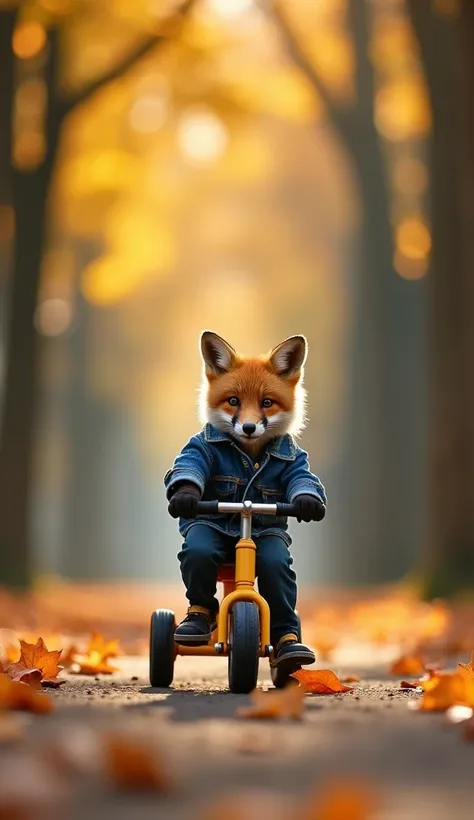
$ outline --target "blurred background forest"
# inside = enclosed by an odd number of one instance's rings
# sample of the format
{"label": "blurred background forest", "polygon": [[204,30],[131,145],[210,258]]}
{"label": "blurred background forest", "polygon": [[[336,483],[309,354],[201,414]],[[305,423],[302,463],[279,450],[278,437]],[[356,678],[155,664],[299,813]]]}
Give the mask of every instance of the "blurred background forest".
{"label": "blurred background forest", "polygon": [[361,585],[415,578],[429,595],[445,595],[474,585],[474,10],[472,0],[62,0],[0,4],[0,296],[1,304],[0,583],[18,587],[48,575],[75,580],[178,579],[176,523],[167,516],[162,476],[188,437],[197,431],[196,398],[201,369],[197,341],[203,327],[217,331],[244,353],[264,352],[290,333],[305,333],[311,346],[306,372],[311,421],[301,441],[329,492],[328,519],[321,525],[291,526],[299,575],[311,584]]}

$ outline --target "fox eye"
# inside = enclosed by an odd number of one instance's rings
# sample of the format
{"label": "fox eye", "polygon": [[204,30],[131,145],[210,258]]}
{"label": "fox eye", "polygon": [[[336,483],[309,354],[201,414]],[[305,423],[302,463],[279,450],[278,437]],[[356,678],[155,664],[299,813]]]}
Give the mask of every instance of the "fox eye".
{"label": "fox eye", "polygon": [[239,399],[235,396],[231,396],[233,397],[228,398],[228,404],[234,407],[236,407],[240,404]]}
{"label": "fox eye", "polygon": [[265,408],[269,408],[274,404],[273,400],[269,398],[265,398],[262,402],[262,407]]}

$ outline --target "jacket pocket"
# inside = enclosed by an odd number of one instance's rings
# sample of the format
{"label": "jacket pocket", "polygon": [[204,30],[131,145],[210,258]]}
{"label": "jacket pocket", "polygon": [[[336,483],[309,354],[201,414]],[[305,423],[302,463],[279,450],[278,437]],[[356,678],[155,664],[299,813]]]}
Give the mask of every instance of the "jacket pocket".
{"label": "jacket pocket", "polygon": [[278,489],[266,487],[261,485],[255,487],[261,495],[264,503],[272,503],[283,502],[285,499],[284,493]]}
{"label": "jacket pocket", "polygon": [[221,499],[224,501],[230,502],[235,501],[240,481],[236,478],[229,476],[213,476],[213,488],[217,498]]}

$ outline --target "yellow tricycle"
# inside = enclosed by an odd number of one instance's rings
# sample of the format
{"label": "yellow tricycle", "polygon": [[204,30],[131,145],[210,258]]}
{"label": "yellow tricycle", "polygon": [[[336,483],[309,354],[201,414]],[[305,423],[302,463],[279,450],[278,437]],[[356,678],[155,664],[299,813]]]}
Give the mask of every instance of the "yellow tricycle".
{"label": "yellow tricycle", "polygon": [[[151,616],[150,641],[150,682],[152,687],[169,687],[173,679],[176,656],[227,656],[229,688],[234,693],[249,693],[257,686],[259,658],[269,658],[272,681],[277,688],[287,684],[288,676],[281,668],[272,666],[273,648],[270,643],[270,613],[268,603],[255,589],[256,545],[252,538],[252,515],[296,516],[295,505],[284,503],[257,503],[247,500],[239,503],[211,501],[198,502],[197,515],[241,513],[241,536],[236,545],[235,562],[221,565],[218,574],[218,581],[223,583],[224,595],[220,604],[216,627],[207,645],[195,646],[177,645],[174,640],[176,622],[174,613],[167,609],[156,609]],[[301,625],[298,617],[299,627],[298,641],[301,641]]]}

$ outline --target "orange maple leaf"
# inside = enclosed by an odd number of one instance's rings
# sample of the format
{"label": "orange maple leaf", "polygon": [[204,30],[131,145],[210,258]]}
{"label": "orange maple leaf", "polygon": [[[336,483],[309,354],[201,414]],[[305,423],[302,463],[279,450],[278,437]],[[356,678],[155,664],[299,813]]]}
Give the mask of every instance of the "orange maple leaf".
{"label": "orange maple leaf", "polygon": [[9,665],[5,671],[8,676],[13,680],[25,680],[28,676],[28,681],[34,685],[38,682],[36,677],[31,674],[36,671],[40,673],[40,677],[41,685],[46,686],[57,687],[65,682],[57,679],[57,675],[62,671],[63,667],[58,665],[58,661],[62,650],[47,651],[48,650],[43,640],[40,636],[35,644],[30,644],[23,640],[20,640],[21,653],[18,661]]}
{"label": "orange maple leaf", "polygon": [[319,694],[332,694],[352,691],[353,687],[347,687],[341,682],[334,672],[330,670],[323,670],[311,671],[302,669],[292,674],[304,688],[308,693]]}
{"label": "orange maple leaf", "polygon": [[341,780],[326,783],[323,788],[309,797],[299,814],[302,820],[370,820],[378,806],[378,802],[372,789],[365,783],[350,779]]}
{"label": "orange maple leaf", "polygon": [[20,681],[14,681],[5,675],[0,673],[0,709],[29,711],[38,714],[45,714],[51,712],[53,708],[53,704],[50,698],[40,693],[30,686]]}
{"label": "orange maple leaf", "polygon": [[419,655],[404,655],[394,662],[390,671],[392,675],[397,676],[406,675],[416,677],[423,674],[426,671],[425,664]]}
{"label": "orange maple leaf", "polygon": [[78,673],[87,675],[106,674],[111,674],[119,670],[109,663],[109,658],[118,656],[121,651],[118,639],[106,640],[102,634],[98,633],[94,633],[90,638],[87,646],[83,654],[75,654],[73,659],[74,663],[78,664]]}
{"label": "orange maple leaf", "polygon": [[115,734],[111,734],[105,737],[105,760],[106,770],[114,785],[121,790],[151,790],[161,792],[166,792],[170,790],[171,786],[170,780],[162,762],[155,749],[136,739],[123,737]]}
{"label": "orange maple leaf", "polygon": [[425,692],[418,708],[423,711],[445,711],[452,706],[458,705],[474,707],[474,677],[461,667],[454,673],[446,672],[433,674],[430,679],[419,683]]}
{"label": "orange maple leaf", "polygon": [[250,695],[252,702],[252,706],[239,708],[236,715],[246,718],[257,719],[300,718],[303,713],[305,692],[303,688],[290,683],[284,688],[280,690],[274,690],[267,692],[260,690],[254,690]]}

